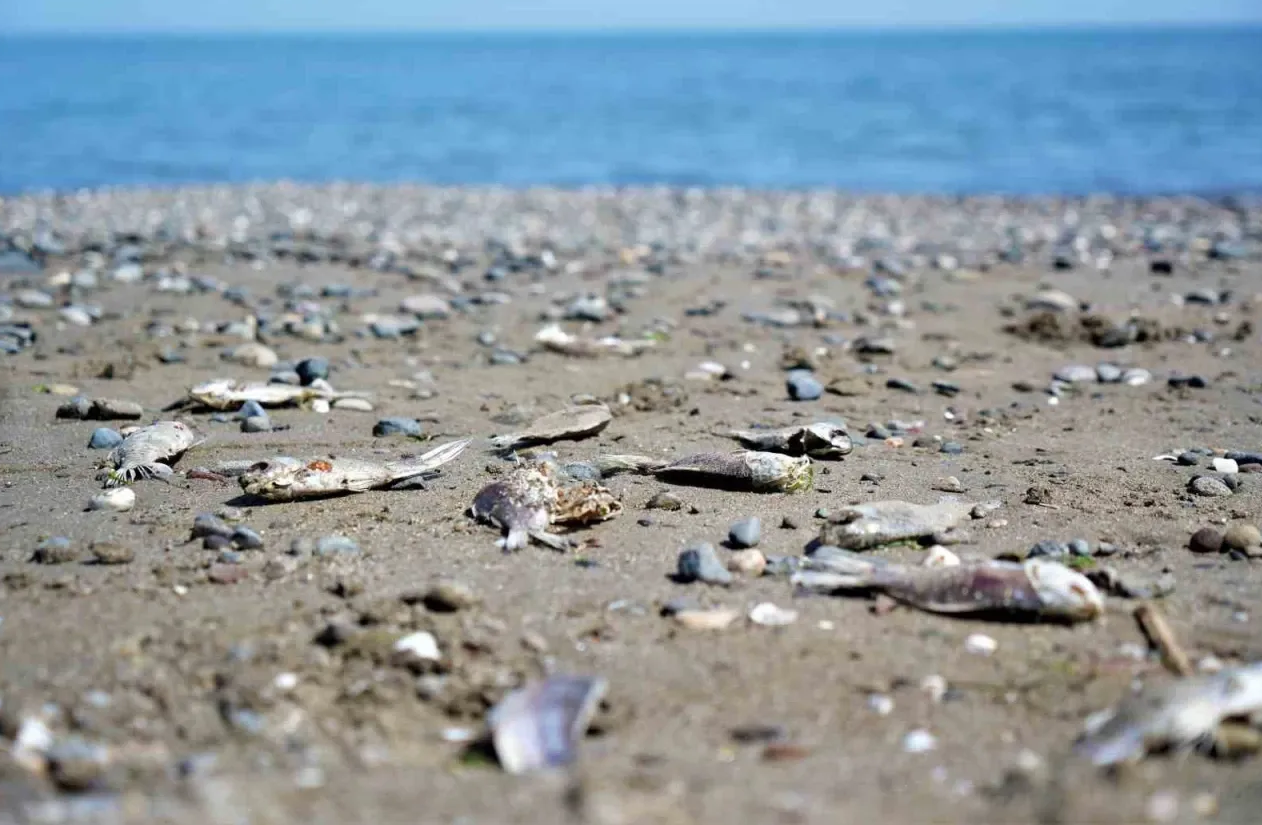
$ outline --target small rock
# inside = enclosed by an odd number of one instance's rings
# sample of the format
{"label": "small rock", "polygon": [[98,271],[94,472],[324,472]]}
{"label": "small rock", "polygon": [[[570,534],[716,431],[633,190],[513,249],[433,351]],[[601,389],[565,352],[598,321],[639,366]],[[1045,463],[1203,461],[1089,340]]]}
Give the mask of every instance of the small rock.
{"label": "small rock", "polygon": [[421,294],[405,297],[401,302],[399,308],[401,312],[411,314],[422,320],[430,320],[445,319],[450,315],[451,307],[448,301],[441,296],[433,294]]}
{"label": "small rock", "polygon": [[676,623],[689,630],[704,630],[717,631],[726,629],[739,619],[740,615],[737,611],[723,608],[713,609],[689,609],[679,610],[670,614]]}
{"label": "small rock", "polygon": [[961,454],[964,450],[963,446],[956,442],[952,441],[944,441],[939,448],[939,452],[946,454]]}
{"label": "small rock", "polygon": [[104,783],[106,770],[109,764],[109,751],[105,746],[87,742],[76,737],[67,737],[58,740],[46,753],[49,775],[55,785],[62,791],[80,793],[93,790]]}
{"label": "small rock", "polygon": [[373,437],[386,437],[398,435],[413,437],[419,437],[423,434],[420,422],[415,419],[400,417],[391,417],[379,420],[374,426],[372,431]]}
{"label": "small rock", "polygon": [[798,611],[779,607],[769,602],[763,602],[752,608],[748,614],[750,621],[758,625],[772,627],[786,626],[795,622],[799,616]]}
{"label": "small rock", "polygon": [[798,401],[810,401],[819,399],[822,395],[824,390],[823,386],[809,371],[799,371],[790,372],[786,379],[786,386],[790,399]]}
{"label": "small rock", "polygon": [[118,399],[98,398],[92,400],[87,418],[98,420],[133,420],[141,418],[144,414],[143,408],[139,403]]}
{"label": "small rock", "polygon": [[1071,555],[1079,557],[1091,557],[1091,551],[1090,543],[1083,539],[1074,539],[1067,543],[1067,548]]}
{"label": "small rock", "polygon": [[991,637],[984,634],[976,633],[968,636],[965,641],[964,646],[965,650],[970,653],[979,655],[988,656],[996,652],[997,648],[997,641]]}
{"label": "small rock", "polygon": [[940,545],[933,545],[926,553],[923,565],[929,567],[952,567],[961,565],[961,559],[954,553],[948,549]]}
{"label": "small rock", "polygon": [[251,416],[244,419],[241,423],[241,431],[245,433],[262,433],[271,432],[273,428],[272,423],[267,415],[261,416]]}
{"label": "small rock", "polygon": [[1190,480],[1188,487],[1189,491],[1197,495],[1209,497],[1229,496],[1233,493],[1229,486],[1220,479],[1210,476],[1197,476]]}
{"label": "small rock", "polygon": [[441,660],[441,653],[436,638],[429,632],[421,631],[412,633],[397,640],[393,647],[396,654],[400,654],[406,658],[431,661]]}
{"label": "small rock", "polygon": [[57,536],[44,539],[37,544],[31,556],[31,561],[35,563],[53,565],[68,563],[75,561],[79,556],[79,551],[73,547],[69,538]]}
{"label": "small rock", "polygon": [[247,569],[241,565],[217,563],[211,565],[207,573],[208,580],[212,583],[224,585],[234,584],[247,579],[249,574]]}
{"label": "small rock", "polygon": [[1176,458],[1176,463],[1181,466],[1196,466],[1199,464],[1201,456],[1199,454],[1189,451],[1185,451]]}
{"label": "small rock", "polygon": [[1213,527],[1203,527],[1194,532],[1189,540],[1189,549],[1195,553],[1218,553],[1222,551],[1224,535]]}
{"label": "small rock", "polygon": [[1227,551],[1234,550],[1245,552],[1262,544],[1262,534],[1257,527],[1250,524],[1237,523],[1228,527],[1222,537],[1222,548]]}
{"label": "small rock", "polygon": [[332,408],[340,410],[363,412],[371,412],[374,408],[371,402],[366,399],[360,398],[339,398],[332,402]]}
{"label": "small rock", "polygon": [[219,536],[230,539],[233,534],[233,528],[217,516],[207,513],[202,513],[195,517],[191,531],[190,540],[212,536]]}
{"label": "small rock", "polygon": [[271,581],[275,581],[283,578],[291,574],[297,570],[299,563],[296,559],[290,556],[283,556],[270,559],[266,562],[262,570],[264,577]]}
{"label": "small rock", "polygon": [[122,443],[124,437],[112,428],[100,427],[94,430],[87,445],[89,449],[100,450],[112,449]]}
{"label": "small rock", "polygon": [[602,476],[601,470],[597,467],[587,462],[571,462],[562,466],[562,471],[571,478],[578,481],[597,482],[601,480]]}
{"label": "small rock", "polygon": [[80,420],[88,418],[92,408],[92,404],[91,400],[83,396],[76,396],[61,404],[57,409],[55,413],[56,418],[61,419],[67,419]]}
{"label": "small rock", "polygon": [[893,698],[886,694],[873,693],[868,695],[867,700],[868,707],[880,716],[888,716],[894,709],[894,702]]}
{"label": "small rock", "polygon": [[1150,371],[1142,368],[1133,368],[1125,370],[1122,377],[1122,382],[1128,386],[1135,387],[1141,386],[1149,383],[1152,379],[1152,375]]}
{"label": "small rock", "polygon": [[932,489],[943,492],[952,493],[963,493],[965,489],[961,481],[956,476],[947,476],[936,480],[932,485]]}
{"label": "small rock", "polygon": [[96,562],[103,565],[117,565],[128,564],[134,560],[135,554],[132,548],[115,542],[95,541],[88,547]]}
{"label": "small rock", "polygon": [[120,487],[104,491],[92,497],[87,506],[87,510],[107,510],[115,512],[125,512],[130,510],[134,507],[136,500],[136,495],[130,487]]}
{"label": "small rock", "polygon": [[1046,505],[1052,503],[1053,495],[1051,488],[1047,487],[1030,487],[1027,490],[1023,500],[1025,504],[1038,505]]}
{"label": "small rock", "polygon": [[1121,383],[1124,371],[1119,367],[1110,363],[1101,363],[1096,366],[1096,376],[1099,382],[1104,383]]}
{"label": "small rock", "polygon": [[250,342],[237,346],[223,354],[223,359],[244,366],[260,368],[269,368],[276,365],[279,360],[277,353],[265,345],[254,342]]}
{"label": "small rock", "polygon": [[1062,367],[1055,372],[1053,376],[1055,380],[1070,384],[1077,383],[1095,382],[1099,380],[1096,369],[1086,365],[1076,364]]}
{"label": "small rock", "polygon": [[1239,464],[1233,459],[1217,457],[1212,460],[1212,465],[1215,471],[1224,474],[1234,474],[1239,472]]}
{"label": "small rock", "polygon": [[237,527],[231,532],[230,540],[237,548],[245,550],[256,550],[264,548],[264,540],[257,532],[248,527],[242,525]]}
{"label": "small rock", "polygon": [[761,576],[766,568],[767,562],[761,551],[752,548],[733,552],[729,557],[728,569],[733,572],[752,577]]}
{"label": "small rock", "polygon": [[328,380],[330,367],[327,358],[317,356],[301,360],[296,366],[295,370],[302,385],[307,386],[317,380]]}
{"label": "small rock", "polygon": [[358,544],[351,538],[340,535],[328,535],[318,539],[313,550],[314,556],[323,557],[341,554],[352,555],[359,554],[361,550]]}
{"label": "small rock", "polygon": [[733,523],[729,529],[729,543],[736,548],[750,548],[758,546],[761,536],[761,520],[757,517],[750,517]]}
{"label": "small rock", "polygon": [[1031,547],[1026,556],[1028,558],[1038,558],[1042,557],[1053,558],[1061,557],[1067,555],[1069,551],[1068,547],[1063,543],[1052,540],[1041,540]]}
{"label": "small rock", "polygon": [[701,581],[710,584],[727,585],[732,582],[733,576],[721,562],[712,544],[700,543],[686,549],[679,554],[677,565],[677,580],[683,583]]}
{"label": "small rock", "polygon": [[931,751],[935,749],[937,745],[937,740],[932,734],[925,730],[921,729],[917,729],[906,734],[903,740],[903,750],[907,753],[923,753]]}
{"label": "small rock", "polygon": [[646,509],[653,509],[669,511],[677,511],[682,509],[683,505],[682,499],[673,493],[666,491],[662,491],[654,495],[645,505]]}
{"label": "small rock", "polygon": [[251,399],[244,402],[234,415],[237,420],[244,420],[253,417],[266,417],[268,412],[256,401]]}
{"label": "small rock", "polygon": [[480,599],[472,589],[466,584],[457,580],[449,579],[440,579],[432,584],[422,597],[421,601],[428,610],[441,613],[452,613],[464,609],[474,607],[480,604]]}

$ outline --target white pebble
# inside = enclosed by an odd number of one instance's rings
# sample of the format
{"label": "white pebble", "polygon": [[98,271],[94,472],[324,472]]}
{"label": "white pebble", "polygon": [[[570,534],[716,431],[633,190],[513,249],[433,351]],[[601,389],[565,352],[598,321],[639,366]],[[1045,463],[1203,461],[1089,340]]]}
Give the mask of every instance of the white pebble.
{"label": "white pebble", "polygon": [[950,550],[940,545],[934,545],[928,549],[922,566],[931,567],[950,567],[959,566],[961,562],[960,558]]}
{"label": "white pebble", "polygon": [[334,401],[332,405],[334,409],[365,412],[369,412],[373,411],[374,407],[368,400],[360,398],[341,398]]}
{"label": "white pebble", "polygon": [[930,751],[936,748],[937,742],[935,737],[927,731],[922,729],[917,729],[906,734],[903,740],[903,750],[908,753],[922,753]]}
{"label": "white pebble", "polygon": [[923,678],[920,684],[921,691],[927,694],[934,703],[940,702],[944,696],[947,690],[947,683],[944,677],[938,674],[932,674]]}
{"label": "white pebble", "polygon": [[1212,463],[1215,471],[1226,474],[1234,474],[1239,472],[1239,467],[1237,461],[1226,458],[1218,457],[1213,459]]}
{"label": "white pebble", "polygon": [[428,632],[420,631],[403,637],[395,642],[394,649],[397,652],[410,654],[418,658],[426,660],[440,660],[441,655],[436,638]]}
{"label": "white pebble", "polygon": [[970,653],[987,656],[992,655],[997,649],[997,643],[995,639],[984,634],[976,633],[967,637],[964,644],[965,650]]}
{"label": "white pebble", "polygon": [[130,510],[135,506],[136,496],[133,490],[128,487],[120,487],[105,491],[92,497],[88,505],[88,510],[108,510],[116,512],[125,512]]}
{"label": "white pebble", "polygon": [[894,700],[889,696],[885,694],[874,694],[868,696],[867,704],[871,710],[881,716],[887,716],[894,710]]}
{"label": "white pebble", "polygon": [[283,672],[274,676],[273,685],[277,690],[287,693],[295,689],[299,682],[299,677],[294,672]]}
{"label": "white pebble", "polygon": [[770,602],[765,602],[757,605],[749,611],[749,619],[756,624],[769,627],[784,626],[794,623],[798,617],[798,611],[785,608],[781,608]]}
{"label": "white pebble", "polygon": [[328,414],[331,408],[328,400],[321,398],[312,400],[312,410],[317,413],[322,414]]}

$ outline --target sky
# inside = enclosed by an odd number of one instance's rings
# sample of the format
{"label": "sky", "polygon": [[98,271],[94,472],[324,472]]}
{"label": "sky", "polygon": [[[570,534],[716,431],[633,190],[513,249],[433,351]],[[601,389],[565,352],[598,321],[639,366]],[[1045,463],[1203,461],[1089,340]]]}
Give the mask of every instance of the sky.
{"label": "sky", "polygon": [[1262,0],[205,0],[0,0],[0,32],[126,32],[130,31],[217,32],[392,30],[670,29],[723,28],[1022,26],[1118,24],[1262,22]]}

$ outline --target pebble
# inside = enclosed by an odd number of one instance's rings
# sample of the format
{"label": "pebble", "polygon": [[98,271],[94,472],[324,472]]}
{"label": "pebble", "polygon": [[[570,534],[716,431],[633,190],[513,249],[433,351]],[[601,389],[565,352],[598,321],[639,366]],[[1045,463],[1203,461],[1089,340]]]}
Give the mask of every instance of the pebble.
{"label": "pebble", "polygon": [[420,294],[406,297],[401,302],[399,308],[401,312],[413,315],[422,320],[438,320],[445,319],[451,314],[451,307],[448,301],[440,295],[432,294]]}
{"label": "pebble", "polygon": [[237,346],[223,354],[223,358],[227,361],[249,367],[262,368],[269,368],[275,366],[279,360],[277,353],[270,348],[262,344],[251,342]]}
{"label": "pebble", "polygon": [[133,561],[136,555],[132,548],[115,542],[99,541],[93,541],[89,547],[91,553],[98,564],[107,565],[118,565],[127,564]]}
{"label": "pebble", "polygon": [[1052,540],[1041,540],[1034,545],[1026,554],[1026,558],[1055,558],[1064,556],[1069,553],[1069,549],[1064,543]]}
{"label": "pebble", "polygon": [[965,491],[964,485],[956,476],[947,476],[936,480],[932,485],[932,489],[943,492],[952,493],[961,493]]}
{"label": "pebble", "polygon": [[420,422],[415,419],[402,417],[391,417],[379,420],[374,426],[372,431],[373,437],[386,437],[399,435],[411,437],[421,437],[422,429]]}
{"label": "pebble", "polygon": [[964,643],[964,647],[967,652],[978,655],[989,656],[996,652],[997,648],[997,641],[991,637],[984,634],[976,633],[968,636]]}
{"label": "pebble", "polygon": [[956,442],[952,441],[944,441],[939,448],[939,452],[946,454],[961,454],[964,450],[963,446]]}
{"label": "pebble", "polygon": [[215,563],[210,566],[207,573],[208,580],[212,583],[226,585],[238,583],[248,578],[249,574],[246,568],[237,564],[231,564]]}
{"label": "pebble", "polygon": [[78,559],[79,551],[74,548],[70,540],[65,537],[57,536],[41,540],[36,546],[31,557],[32,562],[51,565],[69,563]]}
{"label": "pebble", "polygon": [[758,625],[772,627],[786,626],[797,621],[799,615],[798,611],[781,607],[769,602],[763,602],[752,608],[748,614],[749,620]]}
{"label": "pebble", "polygon": [[122,443],[124,437],[119,433],[111,428],[99,427],[94,430],[87,445],[89,449],[100,450],[105,450],[112,449]]}
{"label": "pebble", "polygon": [[1222,536],[1222,549],[1228,551],[1234,550],[1245,552],[1262,545],[1262,534],[1257,527],[1250,524],[1237,523],[1228,527]]}
{"label": "pebble", "polygon": [[136,500],[136,493],[130,487],[120,487],[104,491],[92,497],[87,506],[87,510],[107,510],[115,512],[125,512],[130,510],[134,507]]}
{"label": "pebble", "polygon": [[718,585],[729,585],[733,580],[733,576],[721,562],[713,545],[706,543],[700,543],[691,546],[680,553],[677,563],[677,579],[681,584],[697,581]]}
{"label": "pebble", "polygon": [[597,482],[601,480],[602,476],[601,470],[597,467],[587,462],[571,462],[562,466],[562,471],[571,478],[578,481]]}
{"label": "pebble", "polygon": [[109,750],[103,745],[88,742],[75,736],[59,738],[46,752],[49,775],[55,785],[62,791],[80,793],[93,790],[103,783],[109,762]]}
{"label": "pebble", "polygon": [[725,608],[715,608],[713,609],[684,609],[675,611],[669,614],[676,623],[689,630],[710,631],[718,631],[726,629],[739,619],[740,615],[737,611]]}
{"label": "pebble", "polygon": [[330,368],[329,362],[326,358],[317,356],[304,359],[296,365],[295,371],[302,386],[308,386],[317,380],[328,380]]}
{"label": "pebble", "polygon": [[257,532],[246,526],[240,525],[233,530],[230,537],[231,542],[239,549],[248,550],[256,550],[264,548],[264,540]]}
{"label": "pebble", "polygon": [[1083,539],[1074,539],[1067,543],[1067,549],[1071,555],[1079,557],[1091,557],[1091,550],[1090,543]]}
{"label": "pebble", "polygon": [[256,401],[251,399],[244,402],[234,415],[237,420],[244,420],[253,417],[266,417],[268,412]]}
{"label": "pebble", "polygon": [[1123,371],[1120,367],[1110,363],[1101,363],[1096,366],[1096,376],[1099,382],[1104,383],[1119,383],[1122,381]]}
{"label": "pebble", "polygon": [[1066,383],[1080,383],[1095,382],[1099,380],[1096,368],[1080,364],[1075,364],[1062,367],[1053,374],[1054,379]]}
{"label": "pebble", "polygon": [[752,548],[757,546],[761,537],[761,520],[757,517],[751,517],[735,522],[730,526],[728,539],[731,546],[735,548]]}
{"label": "pebble", "polygon": [[1198,454],[1190,451],[1186,451],[1179,454],[1176,459],[1176,464],[1183,466],[1196,466],[1199,464],[1201,456]]}
{"label": "pebble", "polygon": [[903,742],[903,750],[907,753],[923,753],[931,751],[935,749],[937,745],[937,739],[929,732],[922,729],[919,729],[908,732],[904,737]]}
{"label": "pebble", "polygon": [[1212,465],[1215,471],[1224,474],[1234,474],[1239,472],[1239,465],[1235,460],[1227,458],[1217,457],[1212,460]]}
{"label": "pebble", "polygon": [[944,677],[938,674],[932,674],[923,678],[919,686],[921,691],[928,695],[931,701],[935,703],[940,702],[946,694],[948,689],[947,683]]}
{"label": "pebble", "polygon": [[420,631],[405,636],[397,640],[393,647],[394,651],[407,657],[421,660],[436,661],[441,659],[441,654],[437,640],[430,632]]}
{"label": "pebble", "polygon": [[233,534],[233,528],[217,516],[209,513],[201,513],[195,517],[191,531],[190,539],[202,538],[212,536],[220,536],[229,539]]}
{"label": "pebble", "polygon": [[358,398],[339,398],[332,402],[332,408],[340,410],[363,412],[371,412],[374,408],[371,402],[366,399]]}
{"label": "pebble", "polygon": [[810,401],[819,399],[823,395],[824,387],[817,378],[810,372],[800,370],[789,373],[786,379],[787,391],[790,399],[798,401]]}
{"label": "pebble", "polygon": [[766,557],[758,550],[752,548],[733,552],[729,557],[728,567],[730,571],[751,577],[758,577],[762,575],[767,565]]}
{"label": "pebble", "polygon": [[1188,487],[1189,491],[1197,495],[1211,497],[1228,496],[1232,494],[1232,490],[1223,480],[1210,476],[1197,476],[1190,480]]}
{"label": "pebble", "polygon": [[1189,549],[1195,553],[1218,553],[1222,551],[1224,540],[1223,533],[1212,527],[1203,527],[1194,532],[1189,540]]}
{"label": "pebble", "polygon": [[323,557],[339,554],[353,555],[362,552],[357,542],[348,537],[340,535],[327,535],[318,539],[313,550],[314,556]]}
{"label": "pebble", "polygon": [[1131,368],[1124,371],[1121,382],[1128,386],[1135,387],[1141,386],[1151,382],[1152,378],[1151,372],[1142,368]]}
{"label": "pebble", "polygon": [[1172,790],[1160,790],[1150,795],[1145,804],[1145,817],[1149,822],[1158,823],[1165,823],[1172,822],[1178,818],[1179,812],[1179,798],[1176,792]]}
{"label": "pebble", "polygon": [[924,566],[931,567],[952,567],[961,565],[961,559],[954,553],[948,549],[940,545],[933,545],[926,553],[923,563]]}
{"label": "pebble", "polygon": [[681,498],[675,494],[667,491],[663,491],[655,494],[645,505],[646,509],[654,509],[668,511],[676,511],[681,510],[683,506],[683,502]]}
{"label": "pebble", "polygon": [[441,613],[451,613],[477,606],[481,601],[471,587],[460,581],[452,579],[440,579],[432,584],[422,596],[421,601],[428,610]]}
{"label": "pebble", "polygon": [[271,432],[273,428],[272,422],[266,414],[261,416],[250,416],[245,418],[241,423],[241,431],[245,433],[262,433]]}
{"label": "pebble", "polygon": [[878,715],[883,716],[887,716],[894,710],[895,704],[893,698],[886,694],[874,693],[868,695],[867,700],[868,707]]}

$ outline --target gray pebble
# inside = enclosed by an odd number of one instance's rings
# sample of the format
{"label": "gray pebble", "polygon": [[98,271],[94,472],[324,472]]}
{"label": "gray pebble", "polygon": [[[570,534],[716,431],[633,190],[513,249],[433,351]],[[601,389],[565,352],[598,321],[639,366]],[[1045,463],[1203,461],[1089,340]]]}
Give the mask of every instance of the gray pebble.
{"label": "gray pebble", "polygon": [[297,372],[286,370],[273,372],[269,379],[269,383],[274,384],[282,384],[294,386],[302,384],[301,379]]}
{"label": "gray pebble", "polygon": [[730,544],[736,548],[750,548],[758,546],[761,536],[761,520],[757,517],[751,517],[734,522],[730,527],[728,539]]}
{"label": "gray pebble", "polygon": [[1117,383],[1121,382],[1123,374],[1122,369],[1115,365],[1110,363],[1101,363],[1096,366],[1096,375],[1098,380],[1102,383]]}
{"label": "gray pebble", "polygon": [[116,431],[110,428],[101,427],[94,430],[88,443],[88,448],[97,450],[112,449],[122,443],[123,437]]}
{"label": "gray pebble", "polygon": [[68,538],[58,536],[44,539],[37,544],[31,557],[32,562],[52,565],[73,562],[79,557],[79,553]]}
{"label": "gray pebble", "polygon": [[233,533],[233,528],[217,516],[209,513],[202,513],[195,517],[190,537],[192,539],[209,536],[221,536],[229,539]]}
{"label": "gray pebble", "polygon": [[942,443],[939,452],[947,454],[961,454],[964,450],[963,446],[956,442],[952,441],[947,441]]}
{"label": "gray pebble", "polygon": [[1177,459],[1177,464],[1184,466],[1195,466],[1199,464],[1200,460],[1200,455],[1194,452],[1187,451],[1180,454]]}
{"label": "gray pebble", "polygon": [[886,383],[886,388],[905,392],[912,394],[918,394],[920,391],[916,385],[906,379],[898,378],[889,378]]}
{"label": "gray pebble", "polygon": [[1192,479],[1188,486],[1189,491],[1197,495],[1211,497],[1232,495],[1232,489],[1221,480],[1210,476],[1197,476]]}
{"label": "gray pebble", "polygon": [[269,417],[265,415],[261,416],[250,416],[244,419],[241,423],[241,431],[247,433],[254,433],[271,432],[273,427]]}
{"label": "gray pebble", "polygon": [[726,585],[732,582],[733,576],[719,558],[713,545],[706,543],[700,543],[691,546],[680,553],[677,565],[677,580],[682,583],[700,581],[711,584]]}
{"label": "gray pebble", "polygon": [[1142,386],[1152,381],[1152,375],[1149,370],[1141,368],[1129,368],[1123,373],[1122,382],[1129,386]]}
{"label": "gray pebble", "polygon": [[1070,554],[1080,557],[1087,557],[1091,556],[1091,550],[1090,543],[1083,539],[1073,539],[1067,543],[1067,547]]}
{"label": "gray pebble", "polygon": [[810,401],[819,399],[822,395],[824,390],[823,386],[809,371],[801,370],[795,370],[786,376],[786,386],[790,399],[800,401]]}
{"label": "gray pebble", "polygon": [[55,414],[57,419],[69,419],[80,420],[88,418],[92,409],[92,403],[90,399],[84,396],[75,396],[62,404],[58,407]]}
{"label": "gray pebble", "polygon": [[493,365],[507,366],[508,365],[516,365],[522,363],[522,357],[516,353],[506,350],[495,350],[489,358],[489,362]]}
{"label": "gray pebble", "polygon": [[296,366],[295,370],[302,385],[306,386],[319,379],[328,380],[330,365],[326,358],[317,356],[302,360]]}
{"label": "gray pebble", "polygon": [[202,546],[204,550],[218,551],[233,547],[230,536],[216,535],[208,535],[204,537]]}
{"label": "gray pebble", "polygon": [[1225,457],[1236,461],[1238,465],[1253,464],[1262,464],[1262,453],[1243,451],[1233,451],[1226,452]]}
{"label": "gray pebble", "polygon": [[218,556],[218,562],[225,564],[240,564],[243,558],[239,552],[229,549],[223,549]]}
{"label": "gray pebble", "polygon": [[1034,545],[1027,553],[1027,558],[1038,558],[1042,557],[1055,558],[1064,556],[1069,553],[1069,549],[1064,543],[1052,540],[1041,540]]}
{"label": "gray pebble", "polygon": [[415,419],[400,417],[390,417],[379,420],[374,426],[372,433],[374,437],[386,437],[398,435],[413,437],[418,437],[422,435],[422,428],[420,422]]}
{"label": "gray pebble", "polygon": [[263,407],[255,400],[246,400],[233,416],[241,421],[252,417],[266,417],[267,414]]}
{"label": "gray pebble", "polygon": [[1066,383],[1078,383],[1095,382],[1099,380],[1096,369],[1086,365],[1076,364],[1062,367],[1055,372],[1053,376],[1056,380]]}
{"label": "gray pebble", "polygon": [[318,539],[313,550],[314,555],[320,557],[342,554],[351,555],[358,554],[362,551],[356,541],[348,537],[339,535],[327,535]]}
{"label": "gray pebble", "polygon": [[241,549],[249,550],[262,549],[264,545],[263,539],[257,532],[246,526],[240,525],[235,528],[231,535],[231,540],[234,545]]}
{"label": "gray pebble", "polygon": [[563,465],[562,470],[565,474],[574,479],[580,481],[586,481],[595,482],[601,480],[602,474],[600,470],[592,464],[585,462],[573,462]]}

